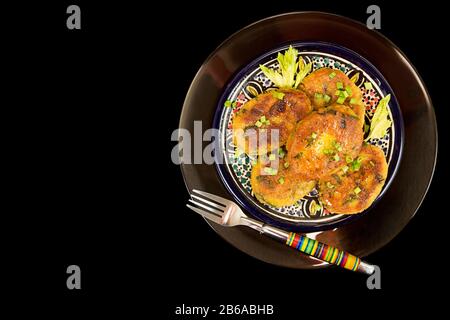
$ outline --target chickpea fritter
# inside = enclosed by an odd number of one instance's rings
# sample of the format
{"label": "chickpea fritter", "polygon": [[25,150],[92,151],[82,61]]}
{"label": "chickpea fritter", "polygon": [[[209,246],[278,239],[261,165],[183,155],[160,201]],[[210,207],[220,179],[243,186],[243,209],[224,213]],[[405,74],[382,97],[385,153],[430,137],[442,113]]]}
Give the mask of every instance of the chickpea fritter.
{"label": "chickpea fritter", "polygon": [[257,199],[261,202],[275,207],[279,207],[292,205],[309,193],[315,187],[316,181],[304,181],[299,178],[289,166],[289,163],[284,159],[279,159],[278,168],[273,169],[274,163],[272,162],[267,162],[260,159],[254,167],[253,167],[251,175],[251,183],[253,192]]}
{"label": "chickpea fritter", "polygon": [[334,105],[310,114],[306,118],[299,122],[295,130],[289,138],[286,147],[288,154],[288,160],[293,169],[300,178],[307,181],[313,180],[317,180],[329,172],[343,165],[348,157],[354,158],[359,153],[363,140],[363,132],[359,124],[359,119],[353,115],[349,107],[339,106],[335,110]]}
{"label": "chickpea fritter", "polygon": [[325,107],[336,103],[348,105],[360,119],[361,128],[364,123],[365,110],[362,100],[362,94],[360,89],[350,80],[346,74],[341,71],[328,68],[321,68],[306,76],[299,88],[304,91],[312,101],[313,106],[317,109]]}
{"label": "chickpea fritter", "polygon": [[371,145],[365,145],[358,156],[344,166],[340,167],[329,174],[321,178],[319,182],[319,197],[324,206],[332,213],[349,214],[353,214],[361,212],[367,209],[379,195],[387,177],[388,167],[383,151],[378,147]]}
{"label": "chickpea fritter", "polygon": [[[233,131],[233,140],[236,146],[240,146],[248,154],[264,154],[285,144],[290,134],[294,129],[297,121],[306,116],[312,109],[311,103],[308,98],[303,92],[294,90],[277,90],[261,94],[246,103],[235,116],[232,123]],[[272,129],[278,129],[278,133],[279,141],[277,146],[272,146]]]}

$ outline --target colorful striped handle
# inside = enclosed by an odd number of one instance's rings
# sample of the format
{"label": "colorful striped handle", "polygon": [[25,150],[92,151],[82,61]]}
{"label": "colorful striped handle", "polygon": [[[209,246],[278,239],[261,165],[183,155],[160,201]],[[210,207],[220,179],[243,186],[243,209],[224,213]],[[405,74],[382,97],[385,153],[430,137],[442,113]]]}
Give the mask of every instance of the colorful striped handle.
{"label": "colorful striped handle", "polygon": [[358,268],[361,262],[360,258],[341,250],[305,236],[294,233],[291,232],[287,239],[286,244],[304,253],[329,263],[334,264],[349,270],[356,271]]}

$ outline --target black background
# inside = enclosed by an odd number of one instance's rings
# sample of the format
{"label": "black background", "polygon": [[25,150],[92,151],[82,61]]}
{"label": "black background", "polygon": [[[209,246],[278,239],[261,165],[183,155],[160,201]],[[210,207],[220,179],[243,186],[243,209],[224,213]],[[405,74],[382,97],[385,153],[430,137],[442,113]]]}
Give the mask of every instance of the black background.
{"label": "black background", "polygon": [[[417,215],[393,241],[366,259],[382,268],[382,290],[367,290],[365,276],[336,269],[308,271],[284,269],[263,263],[240,252],[223,241],[198,216],[184,208],[188,196],[179,168],[170,162],[170,152],[175,143],[170,141],[171,132],[177,128],[184,97],[196,72],[208,55],[227,37],[241,28],[262,18],[284,12],[313,10],[337,13],[365,23],[367,18],[366,9],[372,2],[285,1],[268,4],[257,2],[160,3],[156,5],[119,2],[60,1],[54,4],[19,5],[7,13],[14,17],[5,30],[8,40],[6,65],[11,71],[4,93],[12,98],[7,106],[14,114],[9,123],[14,128],[5,135],[13,150],[9,156],[13,178],[6,197],[13,201],[6,213],[11,222],[4,226],[13,233],[4,244],[11,256],[4,263],[9,269],[5,276],[21,296],[45,297],[72,312],[91,306],[103,313],[123,308],[129,311],[141,310],[148,315],[159,313],[158,319],[168,318],[179,304],[274,304],[279,318],[285,319],[290,314],[304,315],[334,314],[340,310],[350,314],[362,306],[371,313],[382,312],[387,303],[399,310],[426,306],[425,297],[433,297],[435,306],[441,305],[437,289],[448,285],[444,258],[446,250],[445,221],[448,209],[445,194],[448,184],[446,145],[449,72],[438,67],[446,57],[447,27],[445,10],[433,2],[404,6],[378,2],[382,11],[382,33],[389,38],[407,55],[422,77],[432,97],[438,121],[440,145],[437,170],[429,192]],[[66,30],[66,10],[68,4],[79,4],[82,12],[82,30]],[[82,289],[70,291],[66,287],[66,267],[72,264],[80,265],[82,272]],[[222,278],[220,274],[236,272],[235,278]]]}

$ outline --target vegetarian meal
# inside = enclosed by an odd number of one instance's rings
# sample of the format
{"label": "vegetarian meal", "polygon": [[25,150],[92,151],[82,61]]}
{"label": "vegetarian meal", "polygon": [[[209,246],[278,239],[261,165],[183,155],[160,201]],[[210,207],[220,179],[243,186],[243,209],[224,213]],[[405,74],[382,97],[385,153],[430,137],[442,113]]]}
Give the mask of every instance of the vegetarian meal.
{"label": "vegetarian meal", "polygon": [[[331,213],[352,214],[361,212],[368,208],[381,192],[387,176],[388,166],[384,153],[379,147],[368,143],[372,138],[382,138],[391,124],[388,107],[390,94],[380,100],[370,124],[365,125],[365,108],[363,103],[361,89],[342,71],[329,68],[321,68],[311,72],[313,64],[305,62],[296,49],[289,47],[284,54],[278,53],[278,69],[260,65],[262,71],[274,86],[245,103],[235,114],[232,122],[233,142],[240,151],[252,156],[254,160],[250,180],[253,194],[260,202],[275,207],[280,207],[293,205],[316,188],[322,205]],[[364,140],[365,126],[369,134]]]}

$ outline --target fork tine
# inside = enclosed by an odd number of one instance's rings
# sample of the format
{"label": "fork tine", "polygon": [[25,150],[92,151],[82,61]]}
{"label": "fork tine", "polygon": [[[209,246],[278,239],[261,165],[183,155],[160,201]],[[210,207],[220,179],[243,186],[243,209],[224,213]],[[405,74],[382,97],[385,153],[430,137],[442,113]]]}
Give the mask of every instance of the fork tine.
{"label": "fork tine", "polygon": [[187,207],[199,214],[205,218],[214,222],[218,224],[222,224],[221,218],[218,217],[213,214],[188,204],[186,204]]}
{"label": "fork tine", "polygon": [[193,189],[193,192],[197,193],[205,197],[215,201],[226,206],[230,203],[230,201],[221,197],[215,195],[202,191],[195,189]]}
{"label": "fork tine", "polygon": [[190,199],[189,198],[189,202],[190,202],[200,207],[209,211],[214,214],[220,216],[218,217],[222,217],[224,213],[223,211],[220,211],[213,208],[200,202]]}
{"label": "fork tine", "polygon": [[211,201],[205,199],[201,197],[195,195],[191,195],[191,197],[206,203],[215,208],[219,209],[220,211],[224,211],[224,209],[227,208],[223,206],[215,203]]}

